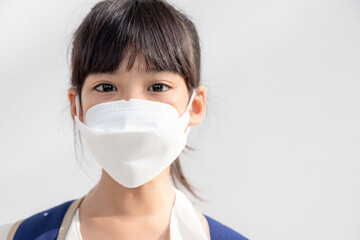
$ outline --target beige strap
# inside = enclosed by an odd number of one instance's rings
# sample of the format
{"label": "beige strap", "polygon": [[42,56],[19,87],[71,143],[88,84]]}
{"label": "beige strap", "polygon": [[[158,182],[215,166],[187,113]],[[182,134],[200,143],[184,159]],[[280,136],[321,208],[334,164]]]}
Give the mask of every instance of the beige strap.
{"label": "beige strap", "polygon": [[23,221],[24,220],[19,220],[18,222],[14,223],[9,232],[7,236],[7,240],[13,240],[14,237],[17,230],[19,226]]}
{"label": "beige strap", "polygon": [[84,197],[83,197],[79,199],[78,199],[72,203],[71,204],[68,209],[63,219],[62,223],[60,227],[59,232],[57,239],[58,240],[65,240],[66,236],[71,224],[73,217],[74,216],[77,209],[80,205]]}
{"label": "beige strap", "polygon": [[210,231],[208,222],[204,215],[200,213],[200,212],[195,209],[195,212],[198,217],[200,221],[204,231],[206,235],[209,240],[211,239],[210,236]]}
{"label": "beige strap", "polygon": [[[72,219],[77,209],[80,205],[84,197],[83,197],[79,199],[78,199],[72,203],[71,204],[66,212],[59,230],[59,234],[58,235],[57,240],[65,240],[66,236],[67,233],[72,221]],[[7,239],[5,240],[13,240],[14,237],[17,230],[19,226],[23,221],[22,219],[14,224],[13,225],[10,230],[7,236]]]}

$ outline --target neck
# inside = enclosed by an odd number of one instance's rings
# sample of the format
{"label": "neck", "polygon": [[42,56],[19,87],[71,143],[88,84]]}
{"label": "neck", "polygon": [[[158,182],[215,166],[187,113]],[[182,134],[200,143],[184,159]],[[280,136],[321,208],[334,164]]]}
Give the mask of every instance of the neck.
{"label": "neck", "polygon": [[99,182],[86,196],[82,204],[93,216],[100,216],[111,215],[131,217],[146,216],[170,213],[174,203],[175,193],[170,180],[170,168],[167,168],[160,174],[157,177],[141,186],[134,188],[127,188],[119,184],[113,179],[103,170],[101,178]]}

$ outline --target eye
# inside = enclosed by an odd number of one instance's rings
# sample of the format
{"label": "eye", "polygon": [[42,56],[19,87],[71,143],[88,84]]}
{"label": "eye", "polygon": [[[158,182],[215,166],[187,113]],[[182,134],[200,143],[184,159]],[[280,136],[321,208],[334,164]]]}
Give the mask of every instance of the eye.
{"label": "eye", "polygon": [[156,83],[152,85],[148,88],[148,91],[161,92],[168,90],[170,88],[166,85],[161,83]]}
{"label": "eye", "polygon": [[111,84],[107,83],[103,83],[98,85],[94,88],[98,91],[101,92],[107,92],[114,91],[118,90]]}

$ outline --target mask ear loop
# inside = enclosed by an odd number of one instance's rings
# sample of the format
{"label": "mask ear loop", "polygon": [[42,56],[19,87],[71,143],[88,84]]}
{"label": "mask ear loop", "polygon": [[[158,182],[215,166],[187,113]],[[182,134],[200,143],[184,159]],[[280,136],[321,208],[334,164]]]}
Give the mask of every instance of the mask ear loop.
{"label": "mask ear loop", "polygon": [[75,99],[76,107],[76,116],[79,120],[79,110],[80,104],[79,97],[76,93]]}
{"label": "mask ear loop", "polygon": [[185,113],[187,113],[190,109],[192,105],[192,103],[196,94],[196,89],[194,89],[191,96],[189,101],[188,104],[187,109],[186,107]]}
{"label": "mask ear loop", "polygon": [[[184,114],[188,113],[192,105],[192,103],[196,94],[196,89],[194,89],[191,96],[187,107]],[[187,126],[185,132],[188,136],[189,133],[191,128],[190,126]]]}

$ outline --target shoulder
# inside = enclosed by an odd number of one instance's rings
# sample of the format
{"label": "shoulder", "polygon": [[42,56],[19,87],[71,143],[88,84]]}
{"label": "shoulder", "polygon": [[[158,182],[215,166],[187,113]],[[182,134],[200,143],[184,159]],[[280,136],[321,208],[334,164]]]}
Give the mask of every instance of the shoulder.
{"label": "shoulder", "polygon": [[3,225],[0,225],[0,239],[6,239],[9,232],[13,224],[7,224]]}
{"label": "shoulder", "polygon": [[55,236],[59,233],[59,228],[63,220],[65,214],[67,210],[71,204],[74,200],[66,202],[44,211],[40,212],[29,217],[23,220],[20,224],[16,230],[16,235],[17,239],[25,239],[24,236],[27,239],[37,239],[38,236],[47,237],[43,239],[55,239]]}
{"label": "shoulder", "polygon": [[204,215],[208,223],[210,232],[211,240],[247,240],[247,238],[246,238],[239,233],[223,224],[206,215]]}

